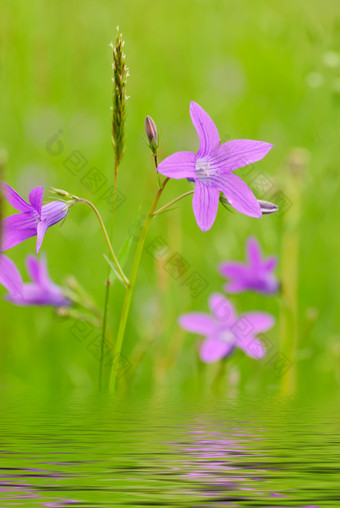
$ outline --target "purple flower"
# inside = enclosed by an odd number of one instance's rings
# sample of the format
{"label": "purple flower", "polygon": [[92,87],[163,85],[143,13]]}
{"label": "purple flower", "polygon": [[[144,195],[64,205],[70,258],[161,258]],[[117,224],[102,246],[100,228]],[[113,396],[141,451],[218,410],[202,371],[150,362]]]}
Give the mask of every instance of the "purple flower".
{"label": "purple flower", "polygon": [[231,280],[224,286],[224,290],[228,293],[238,293],[249,290],[265,294],[275,294],[279,289],[280,285],[279,281],[273,273],[277,264],[277,257],[271,256],[266,259],[263,258],[260,246],[256,238],[250,237],[247,241],[247,263],[233,262],[224,262],[220,264],[219,269],[221,275]]}
{"label": "purple flower", "polygon": [[252,191],[233,171],[244,166],[260,160],[267,154],[272,147],[270,143],[248,140],[233,140],[220,145],[220,139],[217,128],[207,113],[196,102],[190,102],[190,116],[199,137],[200,145],[197,154],[185,151],[176,153],[168,157],[158,165],[158,171],[165,176],[176,179],[186,178],[195,182],[195,190],[193,198],[193,208],[197,224],[203,232],[210,229],[216,218],[220,194],[222,192],[230,205],[243,214],[253,217],[259,218],[263,215],[260,206]]}
{"label": "purple flower", "polygon": [[38,254],[45,234],[48,228],[64,219],[68,212],[68,205],[63,201],[54,201],[42,206],[43,198],[43,187],[37,187],[32,190],[29,195],[29,203],[22,199],[20,195],[12,188],[7,184],[1,181],[1,189],[7,201],[17,210],[22,213],[15,214],[5,218],[2,222],[2,234],[1,253],[13,247],[31,237],[37,236],[36,253]]}
{"label": "purple flower", "polygon": [[32,282],[28,283],[23,283],[20,273],[14,263],[6,255],[0,254],[0,283],[10,292],[6,295],[6,299],[17,305],[25,306],[36,305],[49,305],[57,307],[69,306],[71,303],[64,295],[61,287],[54,285],[49,276],[45,257],[39,260],[33,256],[27,256],[26,261],[26,267]]}
{"label": "purple flower", "polygon": [[269,314],[261,312],[251,312],[238,316],[231,302],[225,297],[218,293],[213,293],[209,299],[209,305],[211,314],[196,312],[181,315],[179,318],[179,323],[182,328],[190,332],[201,335],[206,337],[202,343],[200,349],[200,356],[203,362],[212,363],[230,355],[235,348],[239,348],[252,358],[259,359],[265,356],[266,352],[263,345],[256,335],[271,329],[275,322],[274,317]]}

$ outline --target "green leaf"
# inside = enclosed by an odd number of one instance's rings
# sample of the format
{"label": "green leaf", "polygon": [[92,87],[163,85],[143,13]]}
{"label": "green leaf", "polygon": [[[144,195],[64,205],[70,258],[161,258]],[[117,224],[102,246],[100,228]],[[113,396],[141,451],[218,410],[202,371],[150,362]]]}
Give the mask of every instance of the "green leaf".
{"label": "green leaf", "polygon": [[125,286],[125,284],[122,278],[113,262],[104,254],[104,258],[107,262],[111,268],[112,271],[111,272],[109,278],[111,283],[114,282],[114,276]]}
{"label": "green leaf", "polygon": [[120,264],[123,268],[126,263],[128,259],[131,249],[132,245],[136,238],[135,237],[137,228],[141,214],[141,206],[140,206],[136,215],[134,221],[132,225],[129,229],[129,233],[124,243],[119,252],[117,257]]}

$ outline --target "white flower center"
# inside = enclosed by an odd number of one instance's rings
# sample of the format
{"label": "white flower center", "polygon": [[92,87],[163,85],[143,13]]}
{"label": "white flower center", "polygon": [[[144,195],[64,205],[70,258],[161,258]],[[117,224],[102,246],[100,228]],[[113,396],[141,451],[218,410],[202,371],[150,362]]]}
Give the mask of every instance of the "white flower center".
{"label": "white flower center", "polygon": [[208,179],[211,175],[213,171],[210,167],[210,161],[209,161],[205,159],[198,159],[196,162],[196,169],[195,167],[197,178],[204,181],[204,180]]}
{"label": "white flower center", "polygon": [[232,344],[234,341],[234,333],[229,330],[224,330],[220,333],[220,337],[223,342],[227,342],[228,344]]}

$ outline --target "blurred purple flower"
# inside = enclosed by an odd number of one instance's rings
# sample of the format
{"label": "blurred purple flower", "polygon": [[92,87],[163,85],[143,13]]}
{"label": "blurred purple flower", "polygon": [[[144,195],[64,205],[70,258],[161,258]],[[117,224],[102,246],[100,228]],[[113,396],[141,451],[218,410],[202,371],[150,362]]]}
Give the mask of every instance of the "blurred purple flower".
{"label": "blurred purple flower", "polygon": [[21,276],[15,264],[6,256],[0,253],[0,283],[10,292],[6,295],[6,299],[17,305],[23,306],[40,305],[48,305],[58,307],[68,306],[72,304],[64,295],[61,287],[54,284],[51,280],[49,276],[45,257],[39,260],[33,256],[26,256],[26,267],[32,282],[28,283],[23,283]]}
{"label": "blurred purple flower", "polygon": [[275,322],[274,316],[261,312],[251,312],[238,316],[231,302],[221,294],[215,293],[209,297],[209,305],[211,314],[196,312],[184,314],[179,317],[179,323],[182,328],[190,332],[201,335],[206,337],[200,348],[200,356],[203,362],[209,363],[217,361],[228,356],[237,348],[241,349],[249,356],[256,359],[264,358],[266,352],[263,345],[256,335],[271,329]]}
{"label": "blurred purple flower", "polygon": [[32,190],[29,195],[29,204],[12,188],[7,184],[1,181],[1,188],[5,198],[13,207],[21,213],[12,215],[2,220],[2,234],[1,253],[13,247],[27,239],[37,235],[36,252],[38,254],[45,234],[48,228],[64,219],[68,212],[68,205],[63,201],[54,201],[42,206],[43,198],[43,187],[37,187]]}
{"label": "blurred purple flower", "polygon": [[220,264],[219,269],[221,275],[231,280],[224,286],[224,290],[228,293],[238,293],[249,290],[265,294],[273,294],[278,292],[280,285],[279,281],[273,273],[277,264],[277,257],[271,256],[266,259],[262,257],[262,252],[259,244],[256,238],[250,237],[247,241],[246,256],[247,254],[247,263],[235,262],[224,262]]}
{"label": "blurred purple flower", "polygon": [[168,157],[158,165],[158,171],[165,176],[176,179],[186,178],[195,182],[195,190],[193,198],[193,209],[197,223],[202,231],[206,231],[210,229],[216,218],[220,194],[222,192],[230,205],[243,214],[253,217],[259,218],[263,215],[260,206],[252,191],[233,171],[244,166],[260,160],[269,152],[273,145],[265,142],[246,140],[233,140],[220,145],[220,139],[217,128],[207,113],[196,102],[190,102],[190,115],[200,141],[200,146],[197,154],[188,151],[178,152]]}

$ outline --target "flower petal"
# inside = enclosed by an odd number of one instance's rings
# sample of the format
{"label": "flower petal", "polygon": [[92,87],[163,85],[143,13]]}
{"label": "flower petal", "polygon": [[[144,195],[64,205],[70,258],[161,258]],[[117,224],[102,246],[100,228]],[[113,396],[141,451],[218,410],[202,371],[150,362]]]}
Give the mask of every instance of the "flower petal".
{"label": "flower petal", "polygon": [[4,255],[0,255],[0,282],[9,292],[11,294],[16,297],[20,297],[22,293],[23,284],[21,276],[15,264],[8,257]]}
{"label": "flower petal", "polygon": [[248,290],[249,288],[249,283],[243,280],[234,280],[236,281],[231,281],[227,283],[223,286],[223,288],[225,292],[231,294],[235,294],[243,292]]}
{"label": "flower petal", "polygon": [[200,352],[200,357],[203,362],[207,363],[211,363],[220,360],[228,355],[232,352],[234,348],[234,344],[226,342],[214,337],[209,337],[201,343]]}
{"label": "flower petal", "polygon": [[211,312],[215,319],[219,324],[223,324],[223,327],[227,328],[235,322],[236,318],[236,313],[234,307],[230,301],[223,295],[219,293],[212,293],[209,298],[209,307]]}
{"label": "flower petal", "polygon": [[259,243],[255,237],[249,237],[247,240],[247,257],[249,265],[256,271],[260,269],[262,265],[262,254],[261,249]]}
{"label": "flower petal", "polygon": [[188,313],[180,316],[178,321],[180,326],[187,331],[201,335],[209,335],[212,331],[214,326],[214,322],[212,318],[208,314],[197,312],[191,312],[193,313]]}
{"label": "flower petal", "polygon": [[23,293],[21,298],[14,298],[10,295],[7,299],[18,305],[25,306],[47,306],[62,307],[71,305],[71,302],[65,298],[62,292],[58,286],[48,289],[43,288],[36,284],[26,283],[28,284],[23,284]]}
{"label": "flower petal", "polygon": [[46,288],[50,285],[53,284],[49,276],[47,266],[46,257],[44,256],[41,257],[40,260],[34,256],[30,255],[26,257],[26,267],[30,277],[32,281],[41,286]]}
{"label": "flower petal", "polygon": [[232,173],[225,175],[214,175],[211,179],[215,182],[219,189],[225,196],[231,206],[241,213],[251,217],[260,218],[262,215],[261,209],[253,193],[246,183],[236,175]]}
{"label": "flower petal", "polygon": [[244,263],[238,262],[222,262],[219,266],[219,271],[221,275],[227,278],[242,278],[249,273],[246,265]]}
{"label": "flower petal", "polygon": [[32,210],[32,209],[31,205],[24,200],[14,189],[4,182],[1,182],[1,189],[5,198],[12,207],[21,212],[28,212]]}
{"label": "flower petal", "polygon": [[177,179],[187,178],[194,179],[196,175],[195,170],[196,158],[195,153],[186,151],[178,152],[171,155],[162,161],[158,166],[157,171],[165,176],[170,178]]}
{"label": "flower petal", "polygon": [[48,228],[64,219],[67,214],[69,210],[68,205],[63,201],[54,201],[42,206],[41,214],[41,218],[47,225]]}
{"label": "flower petal", "polygon": [[13,247],[27,239],[36,235],[37,233],[37,220],[35,212],[24,212],[26,213],[15,214],[5,218],[2,222],[2,236],[1,251],[5,251]]}
{"label": "flower petal", "polygon": [[198,135],[200,143],[199,149],[197,153],[197,157],[204,157],[209,154],[213,152],[218,148],[220,140],[218,131],[216,125],[207,113],[203,109],[200,105],[195,102],[191,101],[190,106],[190,115],[193,123]]}
{"label": "flower petal", "polygon": [[239,317],[246,320],[249,326],[249,333],[256,335],[257,333],[261,333],[265,332],[269,330],[274,326],[275,322],[275,318],[271,314],[263,312],[248,312]]}
{"label": "flower petal", "polygon": [[48,228],[46,221],[42,220],[38,222],[37,231],[36,253],[38,255],[46,232]]}
{"label": "flower petal", "polygon": [[204,232],[210,229],[214,222],[216,218],[218,208],[219,198],[219,192],[218,188],[212,185],[208,185],[196,179],[195,189],[193,199],[193,209],[196,220],[199,227]]}
{"label": "flower petal", "polygon": [[244,351],[248,356],[255,359],[259,359],[263,358],[266,354],[266,350],[264,346],[261,341],[257,338],[251,335],[245,337],[237,337],[237,347]]}
{"label": "flower petal", "polygon": [[276,267],[278,262],[278,258],[275,256],[270,256],[265,260],[264,265],[265,270],[270,271],[276,270],[275,269]]}
{"label": "flower petal", "polygon": [[34,209],[38,212],[39,215],[41,215],[41,210],[42,206],[43,198],[44,187],[36,187],[30,192],[29,196],[29,200]]}
{"label": "flower petal", "polygon": [[214,166],[218,167],[221,172],[229,172],[258,161],[265,157],[272,147],[274,145],[264,142],[242,139],[239,140],[232,140],[225,143],[220,146],[213,155]]}

